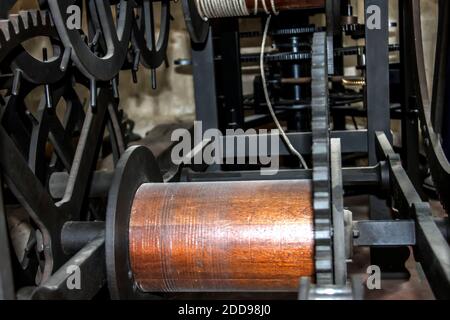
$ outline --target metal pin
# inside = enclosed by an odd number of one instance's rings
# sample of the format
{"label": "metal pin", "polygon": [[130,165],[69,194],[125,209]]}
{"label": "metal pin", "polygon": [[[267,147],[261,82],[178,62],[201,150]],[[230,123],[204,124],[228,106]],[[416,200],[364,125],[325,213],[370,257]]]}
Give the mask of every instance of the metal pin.
{"label": "metal pin", "polygon": [[48,61],[48,52],[47,48],[44,47],[42,50],[43,61],[46,62]]}
{"label": "metal pin", "polygon": [[117,76],[116,75],[111,81],[113,91],[113,95],[115,99],[119,99],[120,98],[119,85],[119,80]]}
{"label": "metal pin", "polygon": [[22,72],[20,69],[15,69],[14,72],[14,74],[12,88],[12,95],[16,96],[20,95],[19,94],[21,84]]}
{"label": "metal pin", "polygon": [[61,62],[60,69],[63,72],[67,70],[70,61],[71,55],[71,48],[66,48],[64,51]]}
{"label": "metal pin", "polygon": [[91,43],[90,42],[90,47],[92,48],[96,46],[97,45],[101,35],[101,30],[97,29],[93,39]]}
{"label": "metal pin", "polygon": [[138,82],[137,73],[138,69],[139,71],[140,57],[140,50],[138,49],[137,48],[134,52],[134,56],[132,68],[132,74],[133,82],[136,83]]}
{"label": "metal pin", "polygon": [[[44,87],[45,95],[46,105],[48,109],[53,109],[52,95],[51,94],[50,86],[49,84],[45,84]],[[42,53],[44,63],[48,61],[48,53],[47,48],[43,48]]]}
{"label": "metal pin", "polygon": [[135,70],[131,70],[133,83],[137,84],[136,83],[138,82],[137,75],[136,71]]}
{"label": "metal pin", "polygon": [[91,79],[90,82],[90,105],[94,113],[96,112],[97,104],[97,85],[96,80]]}
{"label": "metal pin", "polygon": [[157,89],[157,82],[156,69],[151,69],[151,81],[152,89],[155,90]]}
{"label": "metal pin", "polygon": [[52,96],[51,92],[50,85],[46,84],[44,87],[45,91],[45,95],[46,105],[48,109],[53,109],[53,105]]}
{"label": "metal pin", "polygon": [[140,50],[138,49],[137,48],[134,52],[135,56],[134,54],[133,66],[133,70],[138,71],[140,62]]}

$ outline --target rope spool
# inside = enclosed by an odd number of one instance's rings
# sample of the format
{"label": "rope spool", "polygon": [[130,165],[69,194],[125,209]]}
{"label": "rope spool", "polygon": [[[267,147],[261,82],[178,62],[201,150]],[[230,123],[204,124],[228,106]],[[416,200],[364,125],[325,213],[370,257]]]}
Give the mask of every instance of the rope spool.
{"label": "rope spool", "polygon": [[297,292],[300,277],[314,275],[314,243],[312,193],[310,181],[264,181],[258,182],[196,183],[160,184],[144,184],[138,189],[132,205],[129,226],[129,250],[130,264],[136,285],[143,292],[239,292],[282,291]]}
{"label": "rope spool", "polygon": [[301,9],[320,8],[324,7],[324,0],[194,0],[199,15],[205,20],[216,18],[233,17],[240,17],[254,15],[261,13],[272,14],[277,15],[280,11]]}
{"label": "rope spool", "polygon": [[195,0],[198,12],[202,18],[206,20],[212,18],[228,17],[243,16],[249,16],[250,12],[247,7],[245,0],[230,0],[226,1],[220,0]]}

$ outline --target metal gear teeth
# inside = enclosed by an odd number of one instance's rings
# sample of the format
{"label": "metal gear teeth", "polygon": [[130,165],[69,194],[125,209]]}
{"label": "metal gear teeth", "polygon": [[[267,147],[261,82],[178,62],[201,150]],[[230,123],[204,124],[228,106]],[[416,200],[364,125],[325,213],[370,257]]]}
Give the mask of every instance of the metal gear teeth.
{"label": "metal gear teeth", "polygon": [[330,158],[330,139],[329,126],[328,103],[327,42],[326,32],[314,33],[313,39],[312,60],[312,124],[313,146],[313,191],[315,238],[315,257],[316,279],[318,285],[330,285],[334,283],[333,274],[332,241],[331,224],[331,211]]}
{"label": "metal gear teeth", "polygon": [[0,20],[0,61],[7,55],[12,47],[17,46],[24,41],[35,36],[43,35],[56,34],[56,31],[50,12],[46,10],[29,10],[25,11],[21,11],[17,14],[12,14],[7,17],[9,18]]}
{"label": "metal gear teeth", "polygon": [[[1,40],[6,41],[10,41],[14,34],[18,34],[19,32],[19,30],[14,27],[14,25],[11,20],[7,19],[5,20],[0,20],[0,30],[2,34],[1,35],[0,42]],[[16,27],[19,28],[18,24],[17,23]]]}

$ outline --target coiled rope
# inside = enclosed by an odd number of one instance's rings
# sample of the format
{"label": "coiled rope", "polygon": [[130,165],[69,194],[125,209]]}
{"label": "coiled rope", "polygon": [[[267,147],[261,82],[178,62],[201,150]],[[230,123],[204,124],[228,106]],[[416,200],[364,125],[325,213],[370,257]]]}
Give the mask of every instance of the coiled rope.
{"label": "coiled rope", "polygon": [[275,0],[255,0],[253,12],[247,7],[247,0],[194,0],[199,14],[204,20],[207,20],[213,18],[231,17],[250,16],[251,14],[256,15],[258,14],[260,7],[264,10],[266,14],[275,14],[275,15],[279,13],[276,7]]}

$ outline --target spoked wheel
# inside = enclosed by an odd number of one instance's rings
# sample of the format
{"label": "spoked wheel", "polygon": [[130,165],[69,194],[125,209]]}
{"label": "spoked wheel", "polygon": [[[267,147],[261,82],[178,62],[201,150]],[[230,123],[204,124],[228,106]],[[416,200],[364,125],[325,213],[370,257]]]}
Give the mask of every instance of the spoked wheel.
{"label": "spoked wheel", "polygon": [[[85,115],[78,97],[73,91],[68,90],[59,98],[66,106],[64,125],[47,106],[43,99],[37,108],[36,117],[27,124],[17,126],[18,130],[8,130],[4,127],[0,128],[0,137],[2,144],[1,166],[9,188],[22,207],[26,209],[32,221],[31,226],[36,226],[36,230],[42,237],[42,244],[41,248],[43,255],[40,265],[42,275],[38,278],[43,282],[68,258],[63,252],[60,244],[61,230],[64,224],[69,221],[104,220],[104,211],[95,209],[95,201],[87,198],[103,141],[106,122],[118,122],[115,114],[117,106],[110,98],[111,92],[103,89],[99,95],[98,112],[94,114],[89,108]],[[49,191],[50,176],[59,173],[67,173],[68,179],[62,199],[53,199]],[[109,135],[118,155],[122,154],[124,144],[119,135],[117,131]],[[7,114],[11,113],[10,109],[23,101],[10,97],[6,106]],[[16,120],[23,119],[25,115],[17,114]],[[54,93],[55,100],[59,93]],[[9,116],[8,121],[13,117]]]}
{"label": "spoked wheel", "polygon": [[[101,158],[111,152],[115,165],[125,148],[121,115],[118,109],[118,102],[110,88],[104,86],[95,94],[98,103],[96,110],[84,106],[79,90],[90,82],[75,70],[71,68],[65,71],[60,79],[52,83],[43,83],[38,79],[28,79],[24,74],[32,77],[33,71],[28,68],[34,65],[40,68],[57,58],[42,61],[35,59],[29,64],[28,58],[19,40],[14,45],[10,40],[7,45],[0,48],[0,61],[4,69],[12,72],[2,76],[0,89],[5,93],[0,100],[0,166],[3,179],[6,184],[5,193],[9,229],[15,254],[16,276],[20,277],[19,287],[26,286],[35,287],[26,297],[32,297],[42,294],[40,286],[50,280],[58,269],[72,257],[63,249],[61,241],[62,229],[67,222],[76,221],[104,221],[106,208],[106,195],[90,196],[94,173],[98,169]],[[68,176],[59,197],[50,192],[53,175]],[[22,28],[23,39],[28,39],[38,35],[48,36],[51,34],[36,33],[39,28]],[[37,102],[32,98],[37,95],[41,96]],[[105,136],[109,141],[109,148],[105,144]],[[14,57],[23,57],[20,62]]]}

